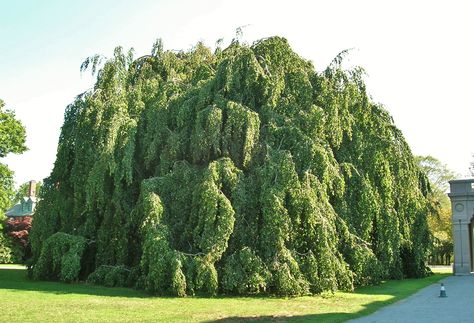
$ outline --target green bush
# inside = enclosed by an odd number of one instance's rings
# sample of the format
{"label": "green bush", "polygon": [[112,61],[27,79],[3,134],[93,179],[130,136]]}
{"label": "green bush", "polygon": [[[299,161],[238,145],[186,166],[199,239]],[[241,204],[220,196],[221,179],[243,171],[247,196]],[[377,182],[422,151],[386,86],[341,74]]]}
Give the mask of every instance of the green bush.
{"label": "green bush", "polygon": [[11,245],[7,238],[0,232],[0,263],[2,263],[7,264],[12,262],[12,254]]}
{"label": "green bush", "polygon": [[222,286],[224,291],[227,292],[239,294],[257,294],[266,292],[267,286],[267,281],[269,281],[270,273],[261,259],[249,247],[245,247],[227,258],[223,271]]}
{"label": "green bush", "polygon": [[88,276],[87,281],[89,283],[103,285],[109,287],[123,287],[128,286],[128,279],[130,272],[130,270],[124,266],[109,266],[103,265],[98,267],[95,271]]}
{"label": "green bush", "polygon": [[65,282],[70,282],[78,280],[79,275],[81,268],[81,258],[86,245],[86,239],[80,236],[74,236],[61,232],[57,232],[48,238],[44,243],[42,247],[41,253],[36,263],[33,267],[33,278],[36,279],[58,280]]}

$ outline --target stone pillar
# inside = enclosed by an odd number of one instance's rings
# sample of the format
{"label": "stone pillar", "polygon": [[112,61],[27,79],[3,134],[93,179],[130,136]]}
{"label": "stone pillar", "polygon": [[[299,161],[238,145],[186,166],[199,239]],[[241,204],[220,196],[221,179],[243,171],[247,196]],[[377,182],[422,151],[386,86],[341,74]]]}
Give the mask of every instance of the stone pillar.
{"label": "stone pillar", "polygon": [[452,212],[452,221],[454,249],[454,258],[453,273],[456,275],[468,275],[472,272],[471,263],[471,246],[470,225],[474,212],[474,179],[467,179],[465,180],[458,180],[450,181],[450,192],[448,195],[451,200]]}

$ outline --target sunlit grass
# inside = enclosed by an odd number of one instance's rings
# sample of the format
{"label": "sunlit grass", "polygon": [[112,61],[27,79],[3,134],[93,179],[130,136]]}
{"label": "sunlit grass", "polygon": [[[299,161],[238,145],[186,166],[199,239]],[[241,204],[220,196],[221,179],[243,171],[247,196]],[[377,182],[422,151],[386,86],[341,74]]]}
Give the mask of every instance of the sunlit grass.
{"label": "sunlit grass", "polygon": [[195,297],[179,298],[152,297],[141,291],[124,288],[109,288],[85,284],[65,284],[53,282],[43,282],[31,281],[26,278],[26,271],[21,267],[3,264],[0,268],[0,297],[2,301],[2,310],[0,316],[0,321],[6,322],[153,322],[162,321],[166,322],[241,321],[249,319],[267,321],[296,321],[339,322],[369,314],[382,307],[411,295],[418,290],[436,282],[450,274],[448,273],[439,273],[423,279],[412,279],[385,282],[380,285],[360,288],[353,293],[338,292],[333,294],[327,293],[320,296],[289,298],[265,297],[226,297],[204,298]]}
{"label": "sunlit grass", "polygon": [[432,266],[431,269],[433,273],[445,273],[452,274],[452,266]]}
{"label": "sunlit grass", "polygon": [[26,266],[17,264],[0,264],[0,269],[26,269]]}

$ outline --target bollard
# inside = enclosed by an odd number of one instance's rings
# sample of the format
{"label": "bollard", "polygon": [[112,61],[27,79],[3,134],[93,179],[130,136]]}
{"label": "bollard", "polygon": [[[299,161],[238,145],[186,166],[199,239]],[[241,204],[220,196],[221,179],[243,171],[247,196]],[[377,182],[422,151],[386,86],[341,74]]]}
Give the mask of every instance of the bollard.
{"label": "bollard", "polygon": [[443,283],[441,283],[440,294],[439,298],[440,297],[447,297],[445,287]]}

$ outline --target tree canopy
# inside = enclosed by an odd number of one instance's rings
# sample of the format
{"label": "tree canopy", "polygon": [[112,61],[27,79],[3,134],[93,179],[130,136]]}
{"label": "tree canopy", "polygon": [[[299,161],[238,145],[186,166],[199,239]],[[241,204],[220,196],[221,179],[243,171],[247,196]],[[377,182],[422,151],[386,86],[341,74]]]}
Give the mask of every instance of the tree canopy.
{"label": "tree canopy", "polygon": [[[18,154],[23,152],[27,149],[25,145],[26,136],[26,132],[24,127],[19,120],[16,119],[13,111],[7,110],[4,109],[5,103],[0,98],[0,159],[10,153],[14,153]],[[0,213],[2,214],[10,205],[10,201],[14,192],[13,179],[13,172],[4,164],[0,162]]]}
{"label": "tree canopy", "polygon": [[[16,119],[13,111],[8,110],[4,110],[5,104],[0,98],[0,159],[10,153],[14,153],[18,154],[23,152],[27,149],[25,145],[26,136],[26,132],[24,127],[20,121]],[[2,220],[4,219],[4,213],[7,208],[11,206],[11,201],[14,195],[14,190],[13,171],[8,168],[8,166],[0,162],[0,220]],[[8,262],[10,258],[10,249],[8,245],[8,242],[3,235],[2,229],[3,225],[0,221],[0,262]]]}
{"label": "tree canopy", "polygon": [[421,168],[427,176],[430,181],[432,185],[432,190],[435,194],[439,194],[439,197],[449,201],[449,200],[446,194],[449,188],[449,181],[454,179],[459,176],[452,171],[444,164],[433,156],[415,156],[416,160]]}
{"label": "tree canopy", "polygon": [[368,97],[361,68],[342,70],[340,54],[323,72],[317,72],[311,63],[297,55],[283,38],[272,37],[247,45],[234,41],[226,49],[218,48],[214,52],[200,43],[187,52],[164,51],[161,41],[156,42],[150,55],[134,59],[132,50],[125,54],[119,46],[113,56],[100,67],[101,57],[96,55],[85,61],[81,70],[91,66],[98,73],[94,89],[78,96],[66,109],[53,171],[43,184],[43,199],[38,205],[30,237],[33,251],[32,276],[38,279],[56,279],[67,281],[82,279],[111,286],[132,285],[160,294],[184,295],[225,293],[299,295],[340,289],[351,290],[354,286],[372,283],[384,278],[419,277],[428,273],[425,264],[430,240],[427,224],[429,181],[418,166],[406,142],[387,111]]}
{"label": "tree canopy", "polygon": [[444,164],[437,159],[431,156],[417,156],[415,157],[421,168],[427,176],[431,185],[431,191],[429,195],[429,200],[431,205],[430,212],[428,219],[428,225],[433,239],[430,263],[443,264],[450,264],[453,256],[453,239],[451,213],[451,204],[447,194],[449,187],[449,181],[459,177]]}

